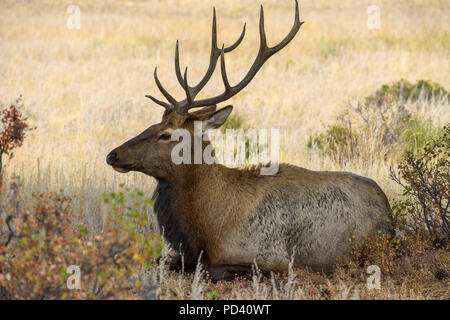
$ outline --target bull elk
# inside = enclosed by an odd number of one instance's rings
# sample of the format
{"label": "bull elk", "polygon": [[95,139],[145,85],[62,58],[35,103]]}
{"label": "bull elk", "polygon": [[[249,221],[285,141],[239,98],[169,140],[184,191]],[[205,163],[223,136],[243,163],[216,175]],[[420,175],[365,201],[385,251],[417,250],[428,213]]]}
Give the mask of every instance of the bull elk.
{"label": "bull elk", "polygon": [[[185,269],[194,268],[202,251],[201,260],[213,280],[232,278],[236,274],[249,273],[255,261],[263,271],[286,271],[292,258],[295,266],[308,267],[314,270],[330,270],[339,258],[348,255],[352,247],[348,240],[352,234],[359,241],[380,231],[386,233],[391,231],[389,225],[383,222],[383,217],[389,209],[389,203],[383,191],[373,180],[346,172],[313,171],[287,164],[280,164],[278,173],[270,176],[261,176],[257,167],[229,168],[220,164],[174,164],[171,160],[171,150],[177,143],[170,138],[175,129],[187,129],[194,137],[194,121],[202,121],[204,129],[215,129],[223,125],[232,110],[232,105],[216,111],[216,105],[229,99],[246,87],[267,60],[290,43],[301,27],[298,4],[296,0],[294,25],[287,35],[277,46],[269,47],[266,40],[263,7],[261,6],[259,25],[260,44],[258,54],[245,77],[235,87],[229,83],[225,65],[225,54],[238,47],[245,35],[245,24],[239,38],[232,46],[218,48],[217,41],[216,14],[213,9],[212,32],[212,44],[209,66],[203,78],[194,87],[188,84],[187,69],[182,73],[180,68],[178,42],[175,51],[175,69],[177,78],[186,95],[184,100],[178,101],[162,86],[155,67],[154,80],[167,102],[162,101],[152,96],[146,96],[165,108],[161,122],[151,126],[140,134],[111,151],[106,158],[107,163],[119,172],[139,171],[157,179],[157,186],[153,196],[157,220],[165,238],[177,252],[169,264],[172,270],[181,269],[183,260]],[[195,98],[211,78],[219,58],[221,74],[225,88],[224,92],[214,97],[197,100]],[[199,110],[188,112],[195,107]]]}

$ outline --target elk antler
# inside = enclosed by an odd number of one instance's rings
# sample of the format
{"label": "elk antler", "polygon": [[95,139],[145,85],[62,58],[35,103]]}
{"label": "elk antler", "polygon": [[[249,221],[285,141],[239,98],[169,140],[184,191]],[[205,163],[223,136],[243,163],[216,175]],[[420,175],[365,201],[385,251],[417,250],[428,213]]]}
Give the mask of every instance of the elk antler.
{"label": "elk antler", "polygon": [[[295,0],[295,19],[293,27],[285,38],[277,45],[273,47],[268,47],[265,33],[264,22],[264,13],[263,6],[261,5],[259,29],[260,37],[260,47],[256,58],[245,77],[235,86],[230,86],[227,75],[225,64],[225,53],[232,51],[239,45],[244,37],[246,25],[244,24],[243,30],[239,38],[233,45],[219,49],[217,45],[217,36],[216,17],[215,8],[213,11],[212,36],[212,43],[210,61],[206,74],[196,86],[190,87],[187,80],[187,66],[182,76],[180,68],[178,42],[177,40],[175,51],[175,69],[178,81],[183,88],[186,94],[186,100],[178,101],[166,91],[159,81],[157,74],[157,68],[155,68],[154,75],[155,81],[159,89],[169,103],[161,101],[149,95],[145,96],[167,109],[173,109],[179,113],[186,114],[191,109],[217,104],[227,100],[238,93],[249,84],[259,70],[268,59],[287,45],[293,39],[304,22],[300,22],[298,4],[297,0]],[[214,71],[219,57],[221,58],[221,73],[225,89],[223,93],[217,96],[200,100],[195,100],[196,95],[202,90],[211,77]]]}

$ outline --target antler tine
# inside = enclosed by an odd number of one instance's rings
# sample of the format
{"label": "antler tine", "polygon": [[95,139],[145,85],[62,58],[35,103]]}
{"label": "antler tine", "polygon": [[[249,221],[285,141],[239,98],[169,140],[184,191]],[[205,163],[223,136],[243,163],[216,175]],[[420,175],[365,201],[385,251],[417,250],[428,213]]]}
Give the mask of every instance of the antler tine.
{"label": "antler tine", "polygon": [[[184,113],[185,112],[180,109],[188,107],[193,101],[196,96],[203,88],[210,79],[216,67],[217,61],[221,54],[221,50],[217,47],[217,23],[215,7],[213,9],[212,31],[211,42],[211,48],[210,61],[209,66],[204,76],[199,82],[196,86],[192,87],[188,86],[185,80],[182,75],[181,71],[179,55],[179,41],[176,42],[175,53],[175,68],[176,74],[178,81],[185,91],[186,93],[186,99],[180,102],[179,112],[180,111]],[[230,46],[223,49],[224,53],[230,52],[239,46],[243,39],[245,35],[246,28],[246,24],[244,24],[243,29],[238,39]]]}
{"label": "antler tine", "polygon": [[180,64],[179,59],[179,42],[177,39],[176,43],[175,52],[175,69],[177,78],[179,82],[182,87],[184,86],[184,81],[181,72]]}
{"label": "antler tine", "polygon": [[164,102],[150,95],[146,95],[144,96],[150,99],[157,104],[162,106],[166,109],[169,109],[174,108],[169,104]]}
{"label": "antler tine", "polygon": [[227,92],[231,90],[231,86],[230,86],[226,72],[225,60],[224,51],[224,45],[222,45],[221,56],[221,73],[223,81],[225,88],[225,92]]}
{"label": "antler tine", "polygon": [[259,24],[260,42],[260,51],[265,50],[269,47],[267,47],[267,42],[266,38],[264,22],[264,9],[262,3],[260,6],[260,20]]}
{"label": "antler tine", "polygon": [[228,47],[224,48],[224,52],[227,53],[232,51],[239,46],[243,39],[245,35],[246,29],[246,24],[245,22],[243,28],[239,37],[236,41],[235,43]]}
{"label": "antler tine", "polygon": [[155,67],[154,74],[154,78],[158,88],[164,96],[174,108],[175,106],[176,110],[179,106],[179,103],[167,92],[160,82],[157,75],[157,67]]}
{"label": "antler tine", "polygon": [[303,22],[301,22],[299,16],[298,1],[295,0],[295,17],[294,24],[287,36],[277,45],[273,47],[268,47],[265,33],[264,22],[264,12],[263,7],[261,4],[259,31],[260,31],[260,46],[258,54],[245,77],[235,86],[230,86],[226,75],[225,62],[223,55],[224,50],[221,50],[221,57],[222,55],[221,63],[222,77],[224,82],[225,90],[223,93],[215,97],[205,99],[196,101],[185,107],[189,109],[201,107],[220,103],[232,97],[246,87],[266,61],[274,54],[283,48],[292,40],[299,30]]}
{"label": "antler tine", "polygon": [[[210,63],[206,73],[196,86],[192,87],[192,93],[193,99],[199,93],[210,79],[216,67],[217,61],[220,56],[221,52],[217,45],[217,35],[216,12],[214,6],[213,11],[212,33],[211,48]],[[239,37],[235,42],[235,43],[228,47],[224,48],[224,52],[226,53],[230,52],[239,46],[243,39],[245,35],[246,29],[246,24],[244,23],[243,29]]]}
{"label": "antler tine", "polygon": [[183,83],[183,87],[186,93],[187,101],[188,105],[193,103],[193,99],[191,95],[190,88],[188,84],[187,76],[187,72],[188,68],[186,67],[185,69]]}
{"label": "antler tine", "polygon": [[273,47],[269,48],[268,48],[270,52],[270,56],[277,52],[283,48],[294,38],[301,26],[304,22],[301,22],[300,19],[298,2],[299,1],[295,0],[295,20],[294,25],[293,27],[285,38],[277,45]]}

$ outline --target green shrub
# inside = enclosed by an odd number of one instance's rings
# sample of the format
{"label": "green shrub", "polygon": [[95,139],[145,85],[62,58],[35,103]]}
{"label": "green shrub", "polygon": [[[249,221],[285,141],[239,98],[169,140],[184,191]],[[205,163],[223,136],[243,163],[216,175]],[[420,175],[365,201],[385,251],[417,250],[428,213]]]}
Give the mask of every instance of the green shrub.
{"label": "green shrub", "polygon": [[401,137],[400,141],[402,144],[404,150],[414,153],[420,152],[426,145],[430,141],[437,138],[442,135],[444,131],[443,128],[434,125],[431,120],[427,119],[427,120],[415,116],[404,120],[403,127],[400,133]]}
{"label": "green shrub", "polygon": [[309,148],[316,148],[322,156],[328,156],[334,161],[336,161],[340,163],[353,157],[358,143],[358,136],[352,132],[351,128],[338,124],[334,124],[328,126],[324,132],[318,133],[310,136],[307,146]]}
{"label": "green shrub", "polygon": [[[140,290],[141,284],[138,272],[141,267],[148,267],[153,260],[159,257],[163,242],[158,234],[144,232],[148,222],[146,216],[141,214],[131,203],[142,209],[143,197],[139,196],[131,201],[127,201],[127,196],[123,193],[107,195],[104,200],[111,204],[110,215],[105,219],[102,232],[90,234],[86,225],[75,225],[69,199],[56,195],[37,195],[33,205],[24,207],[19,200],[20,187],[13,184],[7,197],[2,198],[0,209],[0,299],[82,299],[133,298],[133,291]],[[67,283],[69,279],[68,268],[73,265],[80,268],[80,289],[69,289]]]}
{"label": "green shrub", "polygon": [[409,151],[405,153],[396,171],[391,168],[391,178],[403,188],[403,194],[406,198],[396,202],[397,209],[400,213],[405,212],[404,217],[405,225],[414,231],[427,233],[432,239],[442,244],[446,244],[450,238],[450,222],[448,218],[450,199],[450,123],[444,127],[443,132],[438,138],[428,141],[422,151],[422,152],[415,154]]}
{"label": "green shrub", "polygon": [[[236,114],[231,114],[227,119],[223,126],[220,128],[220,132],[224,134],[226,134],[226,130],[228,129],[235,130],[239,130],[241,129],[245,131],[251,129],[252,127],[248,124],[245,121],[240,115]],[[248,161],[250,157],[250,148],[256,147],[254,145],[250,146],[250,140],[246,135],[245,138],[245,161]],[[237,154],[237,151],[235,148],[234,154],[235,158]],[[261,148],[267,148],[266,146],[262,146]]]}
{"label": "green shrub", "polygon": [[360,159],[367,163],[373,162],[375,158],[387,159],[387,155],[395,150],[394,146],[401,141],[401,132],[404,127],[405,121],[411,117],[410,113],[401,106],[396,109],[391,105],[371,105],[359,104],[356,106],[351,106],[342,114],[338,118],[336,123],[328,126],[324,131],[311,135],[306,146],[316,151],[321,155],[329,158],[336,162],[342,164],[351,160]]}
{"label": "green shrub", "polygon": [[246,130],[250,128],[251,127],[247,124],[246,124],[244,120],[240,115],[236,114],[231,114],[227,119],[223,126],[222,125],[221,130],[222,132],[226,132],[226,129],[234,129],[232,130],[242,129]]}
{"label": "green shrub", "polygon": [[377,104],[381,104],[394,101],[403,102],[408,101],[414,102],[421,98],[428,100],[439,98],[447,98],[450,102],[450,93],[442,86],[430,80],[419,80],[414,84],[404,79],[399,81],[384,85],[373,94],[365,98],[366,104],[376,103]]}
{"label": "green shrub", "polygon": [[402,155],[405,150],[415,153],[422,149],[428,141],[442,134],[442,129],[433,125],[432,121],[418,117],[406,109],[402,103],[407,100],[414,101],[420,97],[428,99],[450,95],[445,89],[434,83],[422,80],[413,85],[405,80],[401,80],[392,84],[382,86],[375,94],[365,98],[365,103],[359,103],[355,106],[350,105],[338,118],[337,122],[327,126],[324,131],[312,134],[308,139],[307,147],[316,151],[321,155],[341,164],[353,159],[361,159],[369,164],[377,156],[387,161],[389,154],[394,160]]}

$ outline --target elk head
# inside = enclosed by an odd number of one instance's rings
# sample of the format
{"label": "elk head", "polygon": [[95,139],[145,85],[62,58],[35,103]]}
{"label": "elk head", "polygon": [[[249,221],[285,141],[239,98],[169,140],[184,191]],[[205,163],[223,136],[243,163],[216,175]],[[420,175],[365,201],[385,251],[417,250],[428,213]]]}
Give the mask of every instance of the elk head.
{"label": "elk head", "polygon": [[[177,40],[175,51],[175,68],[177,79],[187,95],[184,100],[178,101],[166,91],[159,80],[156,67],[154,73],[155,81],[159,89],[168,102],[164,102],[150,95],[145,96],[165,108],[161,123],[153,125],[137,136],[111,151],[106,158],[106,162],[119,172],[139,171],[159,179],[167,178],[177,166],[171,161],[171,153],[173,148],[178,142],[171,139],[172,133],[177,129],[187,129],[194,137],[194,121],[202,121],[204,130],[218,128],[225,122],[232,110],[232,106],[228,106],[216,111],[216,105],[229,99],[247,86],[268,59],[287,45],[295,36],[303,23],[299,18],[299,7],[295,0],[295,19],[293,27],[285,38],[276,46],[268,47],[266,39],[264,24],[264,11],[261,5],[259,29],[260,45],[257,56],[245,77],[236,86],[231,86],[228,80],[225,64],[225,53],[232,51],[240,44],[245,34],[245,23],[239,39],[232,46],[219,48],[217,44],[217,33],[215,9],[213,10],[212,33],[212,42],[209,66],[204,76],[196,86],[188,86],[187,67],[182,75],[179,60],[179,48]],[[225,89],[223,93],[214,97],[198,100],[194,100],[212,76],[219,58],[221,59],[221,73]],[[198,110],[189,112],[190,109],[201,108]]]}

